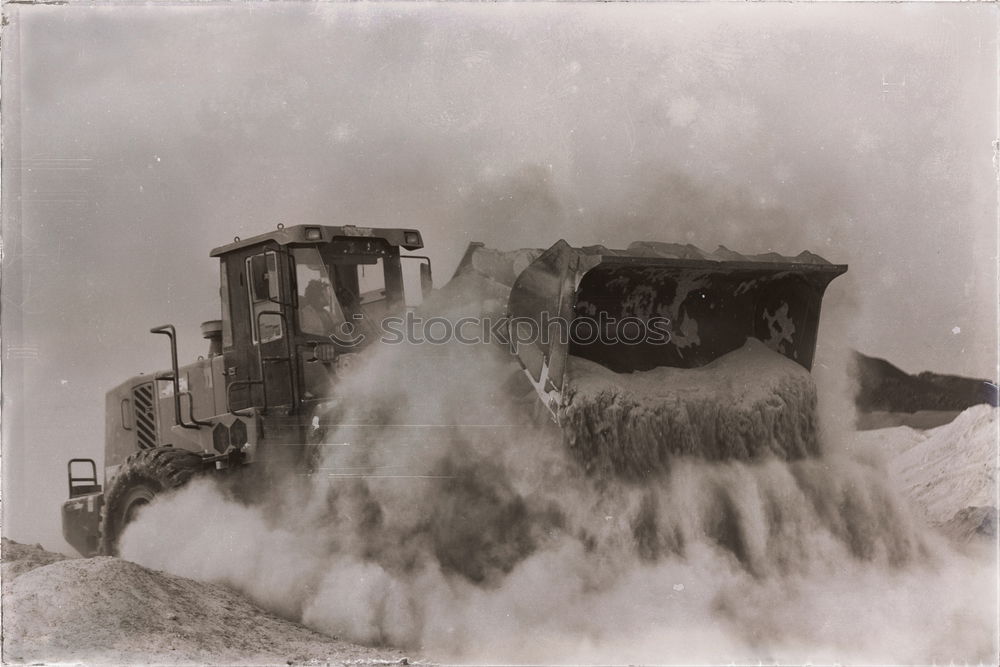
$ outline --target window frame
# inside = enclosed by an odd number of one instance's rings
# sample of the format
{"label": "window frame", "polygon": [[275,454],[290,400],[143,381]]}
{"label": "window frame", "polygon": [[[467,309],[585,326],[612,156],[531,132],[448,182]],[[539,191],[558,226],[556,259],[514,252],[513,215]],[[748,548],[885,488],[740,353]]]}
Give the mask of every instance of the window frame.
{"label": "window frame", "polygon": [[299,335],[325,339],[328,339],[331,332],[318,333],[305,330],[302,326],[302,313],[305,287],[300,283],[299,266],[308,267],[313,266],[308,262],[300,262],[301,257],[298,251],[305,250],[313,250],[323,269],[323,273],[332,291],[331,306],[331,314],[335,324],[340,325],[348,321],[336,293],[337,285],[337,279],[331,265],[327,262],[327,258],[315,246],[304,246],[302,247],[294,247],[289,254],[289,273],[293,282],[290,292],[293,296],[294,317],[297,331]]}
{"label": "window frame", "polygon": [[[388,300],[388,277],[386,268],[387,264],[384,257],[377,257],[374,262],[359,262],[356,266],[358,293],[358,302],[360,306],[363,306]],[[374,289],[362,291],[362,281],[366,267],[375,268],[380,269],[379,274],[381,278],[381,286]],[[375,292],[380,292],[380,296],[376,298],[370,298]]]}
{"label": "window frame", "polygon": [[[247,282],[247,294],[249,310],[251,338],[251,344],[266,344],[281,340],[286,334],[282,316],[277,316],[277,335],[264,340],[258,340],[258,333],[257,325],[258,315],[257,304],[270,303],[281,306],[281,266],[277,251],[271,249],[249,255],[244,260],[244,271]],[[261,298],[257,297],[254,281],[253,268],[253,260],[259,257],[264,257],[266,272],[268,276],[268,294]],[[271,297],[272,285],[271,278],[272,272],[275,279],[277,299]],[[273,257],[274,263],[273,273],[267,256]]]}

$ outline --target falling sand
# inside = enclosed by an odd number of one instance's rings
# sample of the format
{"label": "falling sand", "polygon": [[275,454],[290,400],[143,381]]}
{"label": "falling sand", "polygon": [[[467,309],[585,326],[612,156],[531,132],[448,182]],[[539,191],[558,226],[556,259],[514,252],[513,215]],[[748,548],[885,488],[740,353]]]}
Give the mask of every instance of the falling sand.
{"label": "falling sand", "polygon": [[[123,535],[122,556],[146,566],[235,588],[263,607],[319,631],[363,643],[402,647],[444,661],[578,663],[609,662],[676,663],[733,661],[840,662],[989,661],[996,649],[994,568],[992,558],[958,553],[914,518],[875,459],[825,441],[821,456],[797,460],[713,461],[681,456],[668,469],[641,482],[589,473],[549,429],[509,431],[480,428],[484,424],[513,422],[512,407],[497,391],[511,366],[492,351],[477,347],[425,346],[378,349],[342,379],[337,415],[345,422],[380,408],[400,423],[451,425],[450,436],[415,444],[413,432],[387,427],[368,442],[347,443],[335,432],[328,434],[327,457],[314,476],[290,478],[277,493],[250,504],[237,501],[219,484],[203,480],[150,506]],[[345,475],[375,461],[381,465],[379,474]]]}
{"label": "falling sand", "polygon": [[638,478],[669,467],[671,457],[691,456],[714,460],[753,460],[773,456],[789,460],[817,454],[816,391],[811,377],[805,369],[751,337],[744,346],[700,368],[684,369],[665,367],[627,374],[615,373],[597,363],[570,356],[564,401],[560,415],[568,447],[592,470],[602,474],[623,474]]}

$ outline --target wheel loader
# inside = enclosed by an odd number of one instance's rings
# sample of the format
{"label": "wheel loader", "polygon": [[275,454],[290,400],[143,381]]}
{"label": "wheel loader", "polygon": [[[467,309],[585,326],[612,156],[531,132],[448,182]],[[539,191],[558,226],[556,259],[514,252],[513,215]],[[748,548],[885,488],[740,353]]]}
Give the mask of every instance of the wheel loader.
{"label": "wheel loader", "polygon": [[[168,343],[169,368],[132,377],[107,392],[104,460],[99,472],[94,459],[71,458],[67,467],[69,498],[62,507],[63,534],[82,555],[115,554],[125,526],[159,494],[179,488],[195,476],[270,467],[308,470],[310,453],[332,427],[340,438],[363,441],[373,424],[330,424],[329,403],[337,399],[338,377],[353,358],[380,343],[379,323],[419,306],[431,309],[436,299],[472,287],[489,297],[481,315],[498,318],[502,352],[510,359],[538,414],[563,431],[563,440],[587,471],[641,477],[667,465],[674,456],[753,459],[774,455],[790,458],[814,453],[809,373],[816,345],[822,296],[829,282],[847,269],[806,252],[797,256],[741,255],[721,247],[710,254],[689,245],[637,241],[625,249],[573,247],[561,240],[547,249],[500,252],[472,242],[448,285],[433,291],[430,258],[412,253],[424,247],[419,230],[311,225],[279,226],[276,230],[218,247],[221,318],[202,324],[208,354],[182,366],[177,359],[177,331],[169,324],[149,329]],[[621,322],[657,336],[603,336]],[[563,327],[551,335],[538,335],[554,322]],[[774,357],[786,366],[773,378]],[[746,437],[752,429],[765,430],[764,437]]]}

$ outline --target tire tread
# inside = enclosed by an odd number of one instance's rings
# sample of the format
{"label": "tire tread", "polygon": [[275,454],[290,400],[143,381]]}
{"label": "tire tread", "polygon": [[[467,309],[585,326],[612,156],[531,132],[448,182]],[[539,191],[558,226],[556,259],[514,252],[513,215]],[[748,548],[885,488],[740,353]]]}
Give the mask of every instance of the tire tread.
{"label": "tire tread", "polygon": [[117,555],[117,539],[121,528],[115,524],[119,505],[128,492],[137,484],[146,484],[159,493],[176,489],[184,485],[203,469],[202,456],[196,452],[185,449],[166,446],[137,451],[128,456],[110,485],[104,499],[100,526],[99,551],[100,555]]}

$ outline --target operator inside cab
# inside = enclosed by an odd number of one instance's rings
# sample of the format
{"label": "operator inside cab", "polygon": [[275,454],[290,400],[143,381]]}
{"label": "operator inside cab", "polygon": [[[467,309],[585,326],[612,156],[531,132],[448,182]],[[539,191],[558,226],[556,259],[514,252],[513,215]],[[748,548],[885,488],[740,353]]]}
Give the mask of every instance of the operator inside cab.
{"label": "operator inside cab", "polygon": [[334,288],[328,281],[321,279],[312,279],[307,284],[300,300],[299,321],[300,328],[303,333],[327,336],[336,331],[345,321],[344,315],[338,300],[334,298]]}
{"label": "operator inside cab", "polygon": [[305,288],[300,290],[298,314],[300,332],[330,339],[335,344],[345,345],[344,351],[351,351],[356,345],[347,343],[354,335],[363,334],[368,339],[375,340],[377,336],[368,320],[358,297],[345,287],[337,285],[339,276],[335,270],[332,274],[326,272],[326,266],[308,267],[300,266],[300,277],[307,270],[312,274],[299,282],[300,286],[304,284]]}

